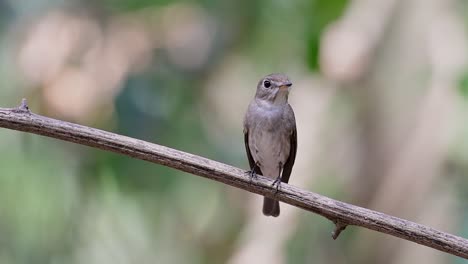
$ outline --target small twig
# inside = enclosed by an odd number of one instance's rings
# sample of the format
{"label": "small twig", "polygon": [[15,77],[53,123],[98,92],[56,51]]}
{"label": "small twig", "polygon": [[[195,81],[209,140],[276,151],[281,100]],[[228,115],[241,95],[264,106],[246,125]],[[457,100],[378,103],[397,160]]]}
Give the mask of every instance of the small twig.
{"label": "small twig", "polygon": [[217,181],[271,198],[318,214],[335,221],[336,229],[333,235],[337,237],[347,225],[359,226],[404,239],[464,258],[468,258],[468,240],[464,238],[443,232],[423,225],[357,206],[338,201],[285,183],[281,183],[281,189],[276,193],[271,180],[259,175],[255,181],[251,183],[249,177],[244,170],[188,153],[136,139],[96,129],[42,116],[29,112],[25,100],[18,109],[8,109],[0,108],[0,127],[42,135],[118,153],[135,158],[152,162]]}
{"label": "small twig", "polygon": [[332,237],[335,241],[336,240],[342,231],[345,230],[348,225],[342,222],[341,220],[337,219],[335,220],[333,220],[333,221],[335,225],[335,229],[332,233]]}

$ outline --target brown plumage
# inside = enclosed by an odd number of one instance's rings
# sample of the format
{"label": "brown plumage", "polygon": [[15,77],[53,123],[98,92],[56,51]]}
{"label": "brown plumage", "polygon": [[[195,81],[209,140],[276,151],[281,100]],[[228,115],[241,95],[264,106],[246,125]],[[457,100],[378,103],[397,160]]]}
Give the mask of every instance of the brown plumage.
{"label": "brown plumage", "polygon": [[[282,182],[288,183],[296,155],[297,143],[297,138],[296,125],[294,113],[288,102],[288,98],[289,90],[292,85],[287,76],[280,74],[271,74],[261,79],[257,86],[257,90],[254,98],[250,104],[244,119],[244,138],[247,155],[250,167],[252,172],[261,175],[275,179],[275,183],[279,185]],[[264,197],[263,213],[268,216],[278,216],[280,212],[279,201]]]}

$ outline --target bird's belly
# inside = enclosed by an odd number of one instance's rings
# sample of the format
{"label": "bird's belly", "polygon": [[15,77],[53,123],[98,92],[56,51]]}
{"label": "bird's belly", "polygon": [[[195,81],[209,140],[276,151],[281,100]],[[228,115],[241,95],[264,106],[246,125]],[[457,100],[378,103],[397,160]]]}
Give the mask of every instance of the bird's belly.
{"label": "bird's belly", "polygon": [[279,175],[280,169],[280,164],[284,165],[289,155],[290,149],[290,144],[287,136],[282,133],[278,131],[258,131],[261,133],[256,133],[253,144],[254,148],[252,155],[254,159],[259,165],[262,171],[263,175],[268,177],[275,178]]}

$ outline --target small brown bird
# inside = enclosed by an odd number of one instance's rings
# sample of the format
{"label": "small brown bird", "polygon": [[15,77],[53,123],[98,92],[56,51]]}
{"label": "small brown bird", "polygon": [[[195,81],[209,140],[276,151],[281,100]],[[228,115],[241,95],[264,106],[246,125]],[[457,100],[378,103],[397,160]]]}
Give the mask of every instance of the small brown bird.
{"label": "small brown bird", "polygon": [[[290,89],[292,85],[288,77],[282,74],[270,74],[259,81],[254,99],[251,102],[246,113],[244,121],[244,136],[245,146],[250,167],[250,175],[253,177],[258,174],[274,179],[278,189],[281,182],[288,182],[295,161],[297,145],[297,137],[295,117],[293,110],[288,102],[288,97]],[[264,215],[277,217],[280,213],[279,202],[273,199],[264,197],[263,212]]]}

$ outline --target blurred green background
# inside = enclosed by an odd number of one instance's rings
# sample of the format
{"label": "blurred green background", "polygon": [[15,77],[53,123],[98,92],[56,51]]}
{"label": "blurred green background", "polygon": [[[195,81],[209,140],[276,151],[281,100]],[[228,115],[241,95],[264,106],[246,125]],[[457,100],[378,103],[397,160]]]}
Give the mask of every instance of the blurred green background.
{"label": "blurred green background", "polygon": [[[31,0],[0,0],[0,107],[14,107],[25,96],[33,112],[122,134],[178,149],[247,169],[242,132],[242,118],[258,80],[270,72],[288,73],[294,84],[289,100],[297,115],[299,148],[290,183],[327,196],[425,224],[444,231],[468,237],[468,3],[463,0],[296,0],[292,1],[202,0],[183,1],[163,0]],[[261,213],[261,197],[214,182],[160,166],[106,152],[38,136],[0,129],[0,263],[387,263],[465,263],[461,259],[399,239],[351,226],[335,241],[331,240],[332,223],[318,216],[283,204],[280,218],[266,218]]]}

